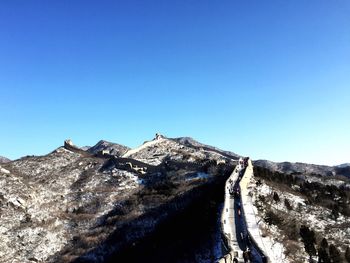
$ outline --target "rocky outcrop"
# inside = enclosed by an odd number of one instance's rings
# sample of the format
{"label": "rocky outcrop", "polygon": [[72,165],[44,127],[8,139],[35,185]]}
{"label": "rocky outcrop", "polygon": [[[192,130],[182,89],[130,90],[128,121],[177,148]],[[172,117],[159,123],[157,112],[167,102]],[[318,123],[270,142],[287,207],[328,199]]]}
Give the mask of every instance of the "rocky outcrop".
{"label": "rocky outcrop", "polygon": [[10,171],[9,171],[5,169],[0,166],[0,173],[5,174],[10,174]]}

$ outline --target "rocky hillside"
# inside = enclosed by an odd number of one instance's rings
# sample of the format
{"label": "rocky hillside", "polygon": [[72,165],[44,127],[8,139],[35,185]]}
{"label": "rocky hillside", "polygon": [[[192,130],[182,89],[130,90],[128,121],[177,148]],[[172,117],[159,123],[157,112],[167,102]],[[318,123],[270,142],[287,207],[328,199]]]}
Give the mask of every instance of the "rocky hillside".
{"label": "rocky hillside", "polygon": [[166,160],[170,159],[181,162],[198,163],[202,162],[206,160],[214,160],[219,163],[220,162],[224,162],[232,160],[237,160],[240,156],[233,153],[228,154],[228,152],[219,150],[219,149],[212,147],[208,147],[195,141],[191,138],[191,143],[188,142],[188,138],[181,138],[171,139],[161,136],[151,141],[148,141],[138,148],[129,151],[125,153],[122,157],[130,158],[141,161],[147,163],[151,165],[158,165]]}
{"label": "rocky hillside", "polygon": [[11,161],[11,160],[5,157],[1,156],[0,157],[0,163],[6,163]]}
{"label": "rocky hillside", "polygon": [[283,253],[284,262],[298,263],[303,262],[350,262],[350,178],[338,174],[334,167],[286,163],[277,164],[265,161],[255,162],[254,172],[255,178],[251,183],[251,195],[257,209],[261,230],[264,235],[271,237],[284,248]]}
{"label": "rocky hillside", "polygon": [[[13,161],[0,164],[0,262],[126,262],[214,262],[221,254],[220,223],[219,218],[223,195],[224,184],[235,165],[240,155],[200,143],[188,137],[170,138],[157,134],[155,138],[134,149],[115,143],[100,140],[94,147],[80,148],[67,139],[63,146],[44,156],[29,156]],[[350,243],[349,212],[350,197],[349,166],[345,165],[334,167],[295,163],[276,163],[260,160],[254,162],[256,179],[252,184],[252,195],[265,228],[265,234],[270,235],[285,248],[286,262],[303,262],[307,255],[303,248],[303,239],[297,234],[304,225],[316,233],[314,244],[317,250],[323,237],[330,244],[338,247],[342,257]],[[293,233],[288,230],[289,226],[293,226]]]}
{"label": "rocky hillside", "polygon": [[[126,147],[102,141],[87,151],[80,149],[68,139],[63,146],[44,156],[28,156],[12,162],[1,164],[0,177],[0,262],[102,262],[125,258],[135,254],[128,250],[133,246],[141,254],[145,245],[142,241],[156,233],[160,225],[172,229],[171,219],[175,216],[181,216],[176,222],[196,220],[187,231],[197,231],[195,225],[199,222],[198,215],[205,223],[206,214],[213,209],[214,220],[209,221],[216,225],[215,213],[217,206],[213,206],[217,191],[222,188],[226,178],[233,168],[236,156],[215,148],[200,147],[186,143],[181,139],[168,139],[162,136],[153,139],[136,149],[130,150]],[[173,242],[171,252],[186,248],[170,239],[169,243]],[[207,250],[207,262],[215,258],[211,249]],[[108,150],[110,154],[102,155],[98,153],[103,150]],[[197,211],[195,215],[188,216],[190,211]],[[158,246],[164,246],[164,242],[160,242]]]}
{"label": "rocky hillside", "polygon": [[207,150],[213,152],[219,153],[219,154],[228,157],[226,158],[230,158],[237,159],[241,157],[241,156],[235,153],[228,151],[224,151],[216,147],[211,146],[209,145],[203,144],[197,141],[190,137],[181,137],[172,139],[184,145],[197,149]]}

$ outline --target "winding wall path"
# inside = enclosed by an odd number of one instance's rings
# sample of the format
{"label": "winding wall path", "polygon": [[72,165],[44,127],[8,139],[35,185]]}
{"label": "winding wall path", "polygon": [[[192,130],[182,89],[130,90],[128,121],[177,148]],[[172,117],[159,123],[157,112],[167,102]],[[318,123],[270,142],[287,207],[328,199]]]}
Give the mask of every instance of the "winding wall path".
{"label": "winding wall path", "polygon": [[228,252],[229,253],[217,261],[218,263],[239,262],[255,262],[260,263],[269,262],[265,247],[260,235],[259,229],[256,220],[251,200],[248,193],[248,185],[253,175],[253,168],[250,159],[242,159],[241,157],[238,164],[226,182],[225,187],[225,199],[221,217],[222,231],[224,238],[224,243]]}

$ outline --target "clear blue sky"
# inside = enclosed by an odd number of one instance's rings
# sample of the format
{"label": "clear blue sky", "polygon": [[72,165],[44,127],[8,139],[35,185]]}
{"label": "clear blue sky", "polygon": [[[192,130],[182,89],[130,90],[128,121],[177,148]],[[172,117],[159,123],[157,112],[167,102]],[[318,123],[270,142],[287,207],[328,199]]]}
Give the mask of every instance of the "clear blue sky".
{"label": "clear blue sky", "polygon": [[101,138],[134,147],[151,138],[158,131],[170,137],[190,136],[202,142],[258,159],[298,161],[325,164],[337,164],[350,161],[350,1],[342,0],[240,1],[236,0],[122,1],[29,1],[5,0],[0,2],[0,154],[13,159],[29,154],[45,154],[62,145],[65,138],[70,138],[78,145],[93,145]]}

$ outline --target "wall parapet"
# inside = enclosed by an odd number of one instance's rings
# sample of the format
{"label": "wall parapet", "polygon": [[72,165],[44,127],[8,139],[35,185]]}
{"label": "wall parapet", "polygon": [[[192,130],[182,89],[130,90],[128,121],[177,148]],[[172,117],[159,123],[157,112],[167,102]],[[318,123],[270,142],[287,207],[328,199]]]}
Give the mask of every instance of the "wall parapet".
{"label": "wall parapet", "polygon": [[243,216],[244,216],[246,224],[248,235],[250,240],[259,251],[263,255],[265,256],[265,262],[273,263],[271,254],[273,256],[271,249],[267,245],[262,238],[262,234],[259,227],[254,209],[254,206],[252,201],[252,197],[250,195],[248,186],[253,176],[253,167],[250,157],[246,164],[246,168],[241,180],[240,179],[239,185],[241,190],[240,192],[242,203]]}

